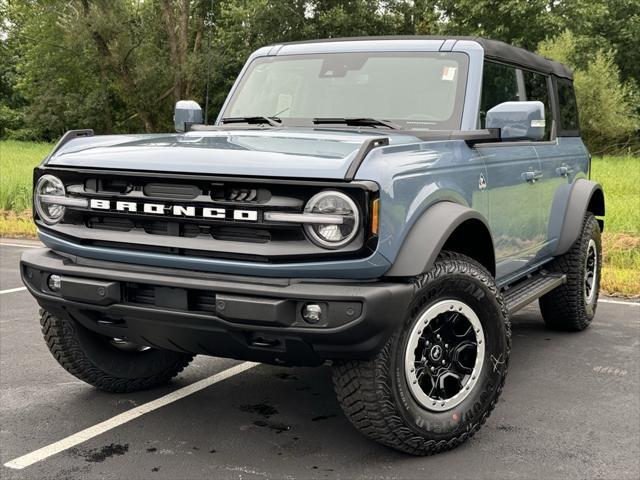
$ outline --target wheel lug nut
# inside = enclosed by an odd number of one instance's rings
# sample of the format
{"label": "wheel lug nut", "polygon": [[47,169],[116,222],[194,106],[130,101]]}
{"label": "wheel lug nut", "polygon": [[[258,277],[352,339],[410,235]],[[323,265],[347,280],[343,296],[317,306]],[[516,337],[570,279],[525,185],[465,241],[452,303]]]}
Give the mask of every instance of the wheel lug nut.
{"label": "wheel lug nut", "polygon": [[448,344],[445,344],[444,347],[447,348],[449,347]]}
{"label": "wheel lug nut", "polygon": [[435,371],[435,367],[433,366],[431,366],[430,369],[432,372]]}
{"label": "wheel lug nut", "polygon": [[442,360],[441,364],[442,362],[442,365],[445,365],[445,360]]}

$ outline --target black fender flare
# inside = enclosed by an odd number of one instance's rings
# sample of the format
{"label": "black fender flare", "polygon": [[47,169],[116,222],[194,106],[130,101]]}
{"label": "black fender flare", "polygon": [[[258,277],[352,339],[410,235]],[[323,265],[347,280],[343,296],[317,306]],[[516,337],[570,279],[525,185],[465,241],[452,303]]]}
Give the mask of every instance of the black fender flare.
{"label": "black fender flare", "polygon": [[[553,203],[549,229],[550,238],[558,238],[553,254],[555,256],[561,255],[567,252],[579,236],[585,214],[589,209],[595,216],[605,216],[605,202],[604,191],[599,183],[585,179],[578,179],[572,184],[558,188]],[[598,219],[601,231],[604,229],[604,220]],[[566,209],[560,210],[564,203]]]}
{"label": "black fender flare", "polygon": [[[405,238],[392,266],[385,276],[390,277],[410,277],[422,274],[432,267],[438,255],[456,230],[466,225],[470,227],[471,237],[466,239],[471,247],[484,249],[482,256],[484,260],[480,262],[495,276],[495,254],[493,241],[487,220],[477,211],[463,205],[449,201],[440,201],[429,207],[415,222]],[[477,259],[475,255],[469,255]],[[463,251],[459,253],[469,253]]]}

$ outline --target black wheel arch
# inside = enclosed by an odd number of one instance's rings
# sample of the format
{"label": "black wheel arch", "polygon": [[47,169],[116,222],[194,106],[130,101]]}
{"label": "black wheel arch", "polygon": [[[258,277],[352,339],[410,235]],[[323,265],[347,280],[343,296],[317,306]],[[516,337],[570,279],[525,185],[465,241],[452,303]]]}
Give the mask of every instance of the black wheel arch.
{"label": "black wheel arch", "polygon": [[[553,256],[561,255],[567,252],[579,237],[581,232],[583,220],[588,211],[598,217],[605,216],[605,196],[601,185],[594,181],[583,179],[578,179],[574,183],[558,188],[555,194],[549,226],[549,238],[558,238],[554,251]],[[599,217],[597,221],[601,231],[604,231],[604,220]]]}
{"label": "black wheel arch", "polygon": [[392,266],[385,276],[392,277],[411,277],[419,275],[429,270],[433,265],[440,252],[445,250],[463,254],[475,260],[483,266],[495,277],[496,269],[494,244],[488,223],[481,213],[469,207],[450,201],[440,201],[429,207],[413,225],[408,233]]}

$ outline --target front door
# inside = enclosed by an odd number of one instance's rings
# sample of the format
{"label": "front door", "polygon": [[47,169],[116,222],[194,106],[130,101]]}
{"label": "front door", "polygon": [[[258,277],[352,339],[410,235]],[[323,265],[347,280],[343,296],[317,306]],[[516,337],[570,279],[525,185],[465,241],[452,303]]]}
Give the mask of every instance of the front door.
{"label": "front door", "polygon": [[496,276],[499,282],[529,268],[535,261],[536,255],[543,245],[546,238],[546,227],[543,223],[541,213],[541,196],[540,183],[541,167],[533,145],[518,145],[516,141],[511,143],[478,145],[477,148],[483,158],[487,170],[486,189],[488,204],[489,222],[493,237],[496,256]]}
{"label": "front door", "polygon": [[[497,277],[499,283],[527,269],[534,263],[536,254],[541,248],[546,237],[546,227],[543,223],[540,184],[541,167],[533,142],[508,142],[503,143],[479,144],[476,147],[483,159],[487,170],[486,189],[488,208],[488,220],[492,231],[496,255]],[[486,112],[498,104],[509,101],[526,101],[523,75],[521,71],[512,66],[485,61],[484,67],[479,120],[479,128],[485,128]]]}

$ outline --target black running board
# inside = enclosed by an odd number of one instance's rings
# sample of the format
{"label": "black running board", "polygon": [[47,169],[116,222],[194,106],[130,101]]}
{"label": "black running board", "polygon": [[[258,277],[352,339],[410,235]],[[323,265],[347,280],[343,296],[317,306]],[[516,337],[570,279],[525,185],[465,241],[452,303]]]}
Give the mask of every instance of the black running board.
{"label": "black running board", "polygon": [[566,275],[558,273],[539,272],[503,290],[504,299],[509,313],[512,314],[516,312],[562,284],[566,283]]}

